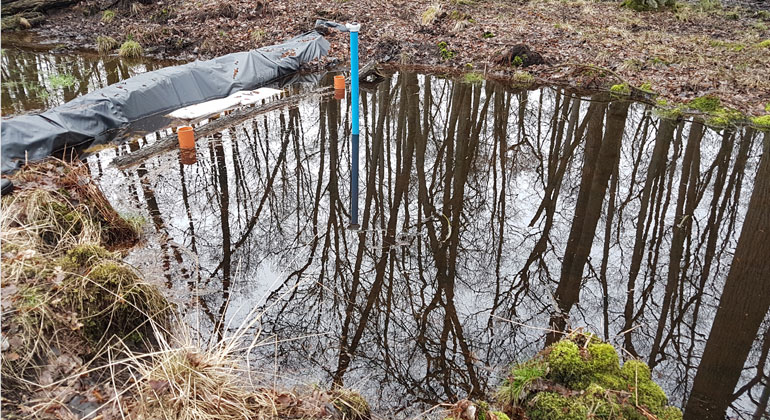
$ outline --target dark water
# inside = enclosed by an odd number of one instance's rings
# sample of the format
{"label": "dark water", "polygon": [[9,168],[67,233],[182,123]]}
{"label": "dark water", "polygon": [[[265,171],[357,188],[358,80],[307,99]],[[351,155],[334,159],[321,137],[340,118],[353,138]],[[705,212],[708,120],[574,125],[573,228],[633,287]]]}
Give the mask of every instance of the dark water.
{"label": "dark water", "polygon": [[[437,403],[492,393],[512,362],[526,360],[546,345],[548,327],[588,329],[624,349],[625,359],[634,354],[653,365],[653,375],[680,408],[694,392],[700,405],[741,418],[760,419],[767,410],[770,336],[768,257],[768,212],[770,208],[770,158],[762,157],[769,135],[748,130],[712,129],[698,123],[661,121],[647,105],[609,100],[605,95],[578,96],[559,89],[514,90],[495,83],[472,85],[435,77],[400,72],[362,93],[361,232],[349,231],[349,104],[329,98],[308,100],[295,107],[261,115],[199,142],[195,165],[182,165],[176,151],[152,158],[134,169],[120,170],[108,165],[112,158],[155,140],[156,134],[90,158],[88,163],[113,204],[124,213],[145,215],[151,233],[145,248],[129,257],[143,272],[161,277],[189,311],[190,323],[213,340],[227,334],[255,306],[265,310],[258,328],[267,345],[258,348],[250,361],[268,383],[329,385],[335,383],[358,389],[385,415],[415,415]],[[687,417],[702,418],[700,410],[691,408]]]}
{"label": "dark water", "polygon": [[163,62],[150,59],[128,60],[113,56],[101,56],[95,53],[81,52],[58,52],[55,44],[42,45],[38,44],[35,51],[28,48],[30,42],[40,42],[35,39],[25,39],[19,34],[3,34],[2,63],[2,81],[0,88],[2,103],[2,115],[6,116],[35,111],[40,112],[63,103],[96,89],[104,87],[143,72],[150,71],[171,64],[171,62]]}

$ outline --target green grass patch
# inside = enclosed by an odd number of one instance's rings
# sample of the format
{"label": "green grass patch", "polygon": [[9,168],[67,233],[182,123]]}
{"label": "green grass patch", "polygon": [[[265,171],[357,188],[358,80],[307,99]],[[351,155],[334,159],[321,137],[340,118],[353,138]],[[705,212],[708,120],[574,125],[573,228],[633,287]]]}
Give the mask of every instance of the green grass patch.
{"label": "green grass patch", "polygon": [[127,40],[120,46],[119,53],[119,57],[130,58],[137,58],[143,56],[143,50],[140,44],[133,40]]}
{"label": "green grass patch", "polygon": [[106,10],[102,12],[101,22],[107,24],[108,24],[112,22],[116,16],[114,11],[110,10]]}

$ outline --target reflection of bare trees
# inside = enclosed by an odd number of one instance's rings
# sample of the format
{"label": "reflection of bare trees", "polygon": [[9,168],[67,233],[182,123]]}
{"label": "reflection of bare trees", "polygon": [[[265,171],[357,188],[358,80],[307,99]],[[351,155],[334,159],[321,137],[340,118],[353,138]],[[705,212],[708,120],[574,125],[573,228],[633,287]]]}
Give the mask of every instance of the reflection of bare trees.
{"label": "reflection of bare trees", "polygon": [[[770,264],[767,240],[770,227],[770,174],[770,135],[765,134],[764,151],[757,174],[749,206],[729,273],[725,282],[720,301],[695,379],[685,415],[689,419],[724,419],[727,408],[735,398],[734,391],[756,338],[757,331],[765,318],[770,306]],[[759,383],[763,377],[767,388],[767,377],[764,371],[768,351],[767,334],[765,334],[762,352],[764,356],[756,368],[757,372],[753,381]],[[767,396],[763,396],[765,401],[756,405],[767,407]]]}
{"label": "reflection of bare trees", "polygon": [[[75,55],[25,51],[11,47],[3,50],[2,57],[2,111],[3,115],[14,114],[34,110],[44,110],[62,104],[79,96],[128,78],[138,73],[158,68],[169,63],[157,63],[147,60],[140,62],[131,62],[115,57],[105,57],[92,54],[83,54]],[[52,77],[65,75],[74,77],[74,84],[56,85],[51,82]]]}
{"label": "reflection of bare trees", "polygon": [[[697,123],[660,121],[639,105],[605,100],[599,96],[582,98],[557,90],[512,92],[499,85],[475,86],[403,72],[390,77],[362,98],[362,179],[362,232],[347,231],[349,157],[346,104],[328,99],[261,116],[226,130],[217,139],[204,141],[197,165],[181,167],[172,155],[151,158],[140,177],[153,186],[139,189],[135,199],[154,194],[159,222],[152,225],[195,252],[200,261],[203,281],[211,292],[201,300],[212,321],[208,331],[239,321],[234,307],[260,305],[267,310],[260,330],[279,339],[278,362],[283,376],[295,375],[365,389],[371,398],[390,408],[481,395],[495,385],[509,362],[529,357],[544,344],[541,327],[589,326],[622,344],[629,353],[649,357],[667,390],[684,402],[703,350],[727,274],[746,209],[740,198],[750,191],[758,153],[752,130],[711,130]],[[747,336],[750,367],[732,384],[734,406],[762,407],[763,365],[757,366],[768,341],[756,337],[757,328]],[[264,369],[273,369],[275,348],[264,349]],[[185,211],[172,216],[165,203],[178,201]],[[516,324],[496,322],[500,313]],[[121,197],[131,198],[129,181]],[[765,314],[759,307],[754,315],[761,321]]]}

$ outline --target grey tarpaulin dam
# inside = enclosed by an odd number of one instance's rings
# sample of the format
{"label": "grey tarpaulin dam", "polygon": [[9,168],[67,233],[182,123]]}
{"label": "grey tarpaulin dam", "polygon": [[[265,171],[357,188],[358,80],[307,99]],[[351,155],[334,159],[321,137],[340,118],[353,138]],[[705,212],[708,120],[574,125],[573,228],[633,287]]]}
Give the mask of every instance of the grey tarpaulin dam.
{"label": "grey tarpaulin dam", "polygon": [[[329,42],[318,32],[314,30],[291,39],[281,44],[230,54],[206,61],[198,61],[145,73],[79,97],[65,104],[39,114],[15,117],[2,123],[2,174],[13,173],[23,162],[43,159],[66,148],[82,146],[93,141],[100,143],[111,140],[119,130],[140,119],[201,102],[224,97],[239,90],[252,89],[298,70],[301,65],[325,55],[329,48]],[[12,186],[7,179],[3,179],[2,188],[4,192]]]}

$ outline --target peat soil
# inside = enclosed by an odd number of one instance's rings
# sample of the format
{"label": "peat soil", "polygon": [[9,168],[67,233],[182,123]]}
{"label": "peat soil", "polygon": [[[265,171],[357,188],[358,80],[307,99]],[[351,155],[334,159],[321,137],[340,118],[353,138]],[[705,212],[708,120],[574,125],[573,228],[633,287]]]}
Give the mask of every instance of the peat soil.
{"label": "peat soil", "polygon": [[[46,19],[33,25],[36,32],[70,48],[95,47],[97,36],[110,36],[121,42],[127,39],[139,40],[147,55],[186,60],[205,59],[232,52],[274,44],[313,28],[316,19],[361,23],[361,61],[409,65],[428,70],[452,72],[478,72],[490,78],[515,78],[526,70],[537,82],[563,85],[583,89],[605,89],[622,82],[654,92],[670,103],[682,103],[703,95],[717,95],[725,105],[754,116],[765,114],[770,98],[770,15],[763,2],[748,0],[721,3],[717,0],[683,3],[674,8],[653,12],[638,12],[624,8],[616,1],[564,0],[497,1],[461,0],[398,0],[346,1],[182,0],[138,1],[86,0],[55,10],[48,10]],[[332,44],[330,54],[319,66],[342,65],[348,61],[347,34],[334,32],[326,35]],[[516,60],[511,48],[528,48],[530,58],[540,55],[543,60]],[[111,20],[102,18],[106,9],[115,13]]]}

